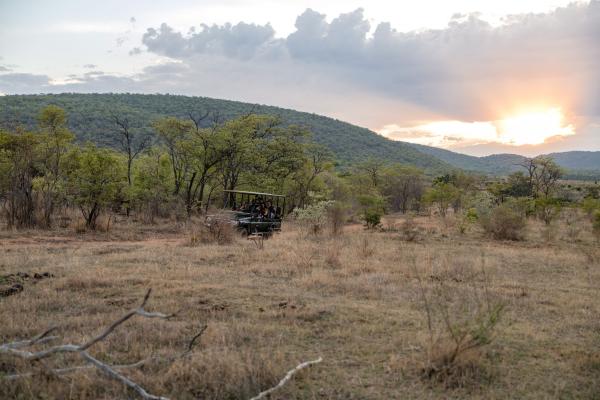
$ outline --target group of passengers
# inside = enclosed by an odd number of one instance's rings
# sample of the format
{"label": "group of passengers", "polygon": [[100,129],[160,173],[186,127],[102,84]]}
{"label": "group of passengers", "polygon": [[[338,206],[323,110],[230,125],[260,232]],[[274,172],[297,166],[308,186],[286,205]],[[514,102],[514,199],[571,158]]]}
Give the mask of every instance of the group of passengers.
{"label": "group of passengers", "polygon": [[261,197],[256,197],[249,203],[244,203],[239,207],[239,211],[240,211],[252,214],[252,215],[261,219],[277,219],[281,217],[282,209],[278,206],[274,206],[270,200],[265,200]]}

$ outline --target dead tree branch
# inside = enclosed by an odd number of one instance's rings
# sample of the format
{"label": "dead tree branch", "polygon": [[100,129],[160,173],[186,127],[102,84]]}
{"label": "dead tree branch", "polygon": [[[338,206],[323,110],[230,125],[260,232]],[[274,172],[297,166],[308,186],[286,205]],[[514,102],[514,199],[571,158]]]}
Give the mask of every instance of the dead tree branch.
{"label": "dead tree branch", "polygon": [[[65,344],[53,346],[36,352],[25,350],[25,348],[36,345],[44,344],[57,339],[57,336],[50,336],[57,328],[53,327],[30,339],[0,344],[0,354],[9,354],[30,361],[40,361],[59,353],[77,353],[87,364],[72,367],[56,368],[46,368],[46,372],[58,377],[76,371],[96,369],[133,390],[144,400],[169,400],[168,398],[148,393],[143,387],[122,374],[119,370],[138,368],[153,360],[165,360],[173,362],[190,354],[198,340],[207,329],[207,325],[202,325],[198,333],[192,337],[185,351],[178,355],[166,358],[152,357],[130,364],[116,365],[110,365],[99,360],[90,354],[87,350],[110,335],[115,329],[133,316],[137,315],[147,318],[154,318],[167,319],[172,317],[176,314],[165,314],[158,312],[149,312],[144,309],[151,293],[151,288],[146,293],[140,306],[128,312],[110,325],[96,336],[81,344]],[[261,400],[285,385],[298,372],[315,364],[322,362],[322,357],[315,360],[303,362],[287,372],[278,384],[258,394],[250,400]],[[34,371],[20,374],[5,375],[1,378],[8,381],[35,376]]]}
{"label": "dead tree branch", "polygon": [[[78,370],[96,367],[106,375],[118,381],[137,392],[142,399],[153,400],[168,400],[167,398],[150,394],[138,384],[116,371],[122,369],[139,367],[151,359],[142,360],[133,364],[112,366],[101,361],[89,354],[87,350],[95,344],[101,341],[111,334],[117,327],[135,315],[150,318],[168,319],[174,316],[174,314],[169,315],[157,312],[148,312],[144,308],[151,294],[151,289],[149,289],[139,307],[130,311],[114,322],[100,334],[80,345],[68,344],[58,345],[37,352],[33,352],[22,349],[31,346],[48,342],[58,337],[48,335],[57,328],[51,328],[33,338],[28,340],[12,342],[0,345],[0,353],[10,354],[31,361],[41,360],[59,353],[77,353],[91,365],[49,370],[48,372],[59,375]],[[203,327],[200,333],[195,336],[188,346],[186,353],[190,352],[194,343],[207,327]],[[30,374],[21,375],[11,375],[4,377],[8,379],[16,379]]]}
{"label": "dead tree branch", "polygon": [[293,369],[287,372],[283,379],[275,386],[260,393],[256,396],[249,400],[257,400],[265,398],[265,397],[284,386],[293,376],[296,373],[305,368],[309,367],[314,364],[318,364],[318,363],[322,362],[322,357],[319,357],[318,359],[301,363]]}

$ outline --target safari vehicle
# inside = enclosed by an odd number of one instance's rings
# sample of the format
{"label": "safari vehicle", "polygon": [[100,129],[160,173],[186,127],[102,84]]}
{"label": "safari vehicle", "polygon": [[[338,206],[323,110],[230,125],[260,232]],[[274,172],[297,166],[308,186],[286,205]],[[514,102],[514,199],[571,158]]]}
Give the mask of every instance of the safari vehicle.
{"label": "safari vehicle", "polygon": [[238,230],[248,235],[259,234],[269,236],[274,232],[280,231],[285,213],[286,200],[285,196],[276,194],[244,191],[225,190],[224,192],[228,194],[225,208],[231,210],[228,214],[230,222],[235,225]]}

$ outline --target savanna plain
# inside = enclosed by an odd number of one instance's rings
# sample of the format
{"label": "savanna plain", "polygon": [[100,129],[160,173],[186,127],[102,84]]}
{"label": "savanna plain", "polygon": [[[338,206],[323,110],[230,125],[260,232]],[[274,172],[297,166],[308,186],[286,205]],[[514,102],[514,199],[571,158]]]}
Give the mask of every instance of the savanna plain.
{"label": "savanna plain", "polygon": [[[323,361],[300,371],[269,397],[273,399],[548,398],[599,399],[600,393],[600,249],[587,224],[569,225],[560,220],[551,228],[530,220],[524,241],[501,241],[489,239],[475,227],[459,230],[451,218],[392,215],[385,217],[381,228],[368,230],[357,224],[347,224],[335,234],[328,227],[315,234],[290,221],[269,240],[249,240],[229,232],[217,240],[198,239],[201,220],[186,222],[165,221],[145,226],[124,218],[115,220],[108,232],[76,234],[73,229],[3,231],[0,235],[0,287],[0,344],[32,338],[54,325],[58,343],[82,343],[100,333],[130,309],[138,307],[149,287],[153,290],[144,309],[176,314],[169,319],[132,317],[87,350],[95,357],[114,366],[148,361],[121,372],[151,393],[174,399],[247,399],[278,383],[285,373],[300,363],[322,357]],[[63,353],[36,362],[0,354],[0,397],[26,399],[92,399],[137,398],[136,393],[93,368],[78,368],[64,374],[51,371],[86,365],[77,354]],[[43,349],[49,344],[39,343],[33,349]]]}

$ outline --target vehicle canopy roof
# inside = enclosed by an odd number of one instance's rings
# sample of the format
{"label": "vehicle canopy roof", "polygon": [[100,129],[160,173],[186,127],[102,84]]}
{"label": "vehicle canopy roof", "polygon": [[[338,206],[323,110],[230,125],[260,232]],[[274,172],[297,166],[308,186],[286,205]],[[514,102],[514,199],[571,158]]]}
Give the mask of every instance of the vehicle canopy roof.
{"label": "vehicle canopy roof", "polygon": [[281,195],[268,193],[254,192],[250,191],[230,190],[224,190],[224,192],[228,193],[239,194],[243,194],[256,196],[275,197],[285,198],[285,195]]}

